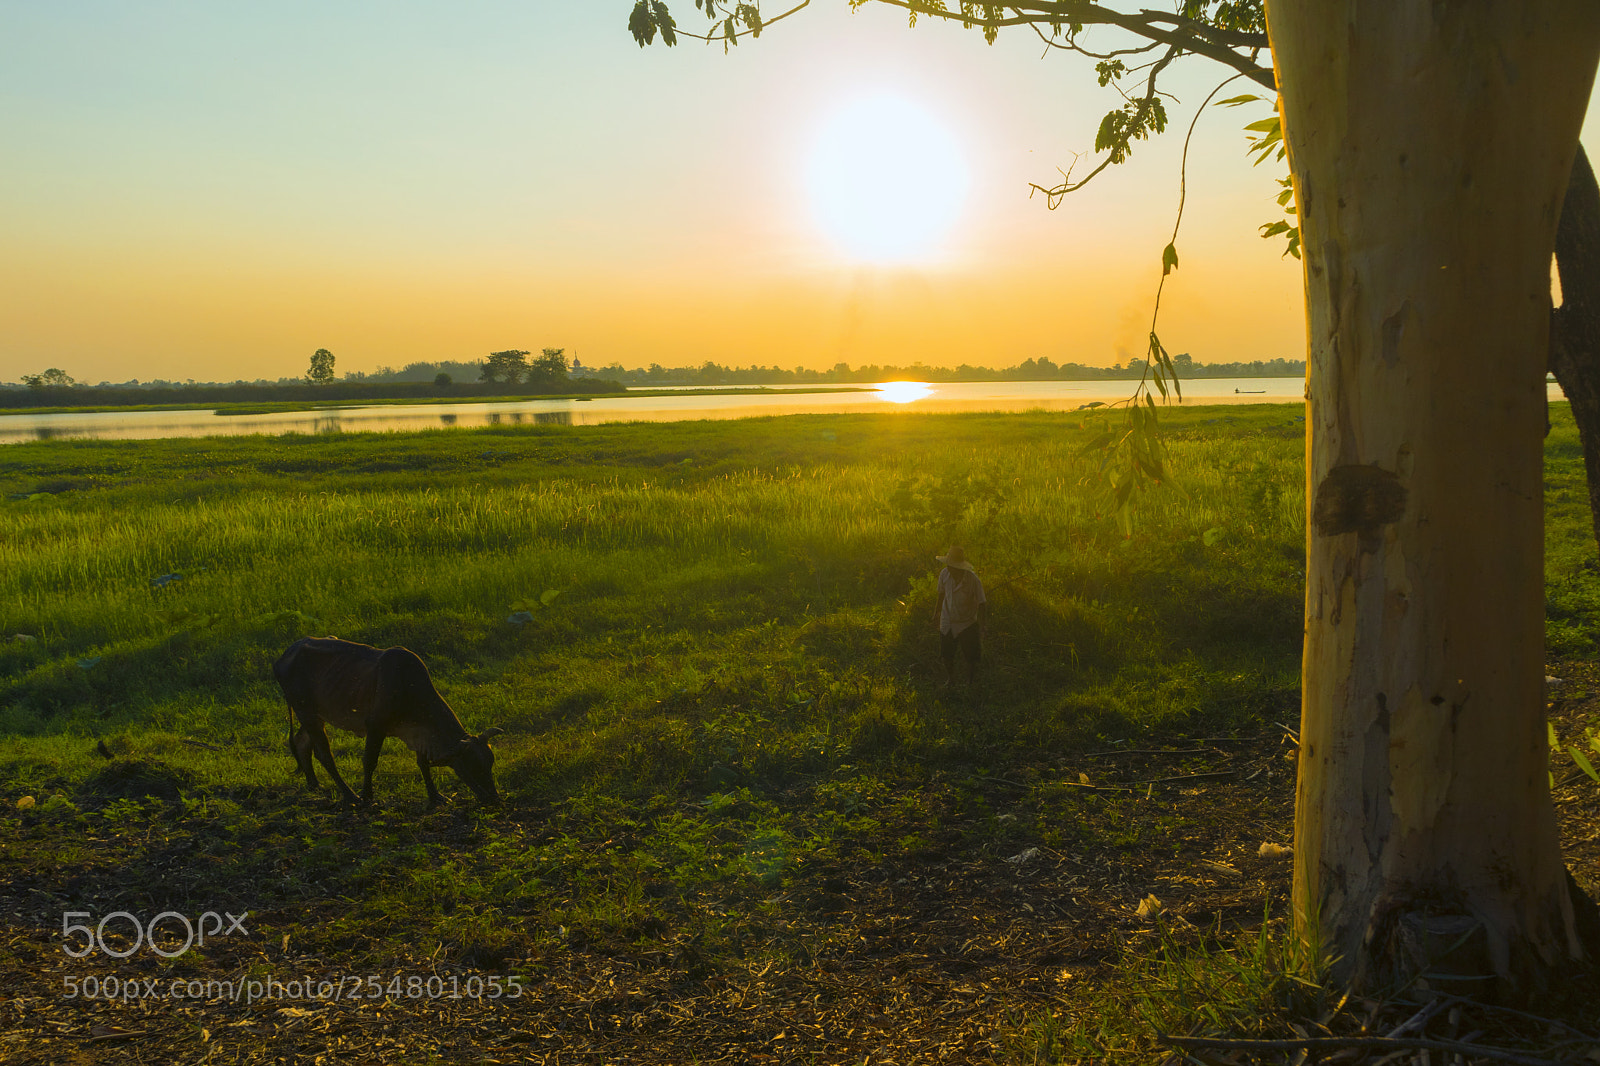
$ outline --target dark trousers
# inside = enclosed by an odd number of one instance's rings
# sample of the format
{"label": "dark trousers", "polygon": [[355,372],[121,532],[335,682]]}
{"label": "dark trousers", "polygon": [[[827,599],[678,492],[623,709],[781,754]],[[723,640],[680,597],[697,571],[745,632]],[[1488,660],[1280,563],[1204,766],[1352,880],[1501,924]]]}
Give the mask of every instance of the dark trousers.
{"label": "dark trousers", "polygon": [[981,658],[981,625],[975,622],[955,635],[941,632],[940,637],[942,659],[947,670],[953,670],[957,649],[959,648],[970,672],[976,670]]}

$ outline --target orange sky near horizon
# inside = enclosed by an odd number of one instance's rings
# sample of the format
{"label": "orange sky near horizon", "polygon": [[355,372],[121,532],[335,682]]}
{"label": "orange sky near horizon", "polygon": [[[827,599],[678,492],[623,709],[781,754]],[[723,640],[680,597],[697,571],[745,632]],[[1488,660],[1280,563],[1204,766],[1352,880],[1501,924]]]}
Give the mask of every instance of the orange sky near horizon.
{"label": "orange sky near horizon", "polygon": [[[51,5],[0,12],[0,129],[9,157],[0,179],[0,381],[58,366],[80,380],[274,378],[303,373],[312,350],[329,347],[341,372],[427,360],[474,360],[497,348],[563,347],[590,365],[700,364],[1010,366],[1032,357],[1106,365],[1140,355],[1177,199],[1178,151],[1195,107],[1225,72],[1197,59],[1168,77],[1173,128],[1051,212],[1027,190],[1092,145],[1096,124],[1115,100],[1080,57],[1040,55],[1037,39],[1011,34],[991,49],[975,34],[939,24],[909,30],[895,12],[817,4],[729,54],[692,43],[638,50],[626,32],[627,1],[612,4],[340,5],[336,11],[304,1],[247,12],[176,3]],[[1275,215],[1277,164],[1250,167],[1240,126],[1267,111],[1261,104],[1203,115],[1191,149],[1179,271],[1167,282],[1160,331],[1169,349],[1206,362],[1303,357],[1300,266],[1255,232]],[[830,118],[873,93],[912,102],[950,134],[971,176],[963,206],[933,251],[891,266],[854,261],[817,221],[804,175]],[[677,0],[680,24],[697,26],[693,5]]]}

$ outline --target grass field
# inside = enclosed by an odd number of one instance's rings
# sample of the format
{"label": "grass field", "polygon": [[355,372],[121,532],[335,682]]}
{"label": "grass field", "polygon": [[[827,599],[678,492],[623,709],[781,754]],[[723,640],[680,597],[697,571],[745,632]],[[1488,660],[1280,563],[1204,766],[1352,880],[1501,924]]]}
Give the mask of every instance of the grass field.
{"label": "grass field", "polygon": [[[0,449],[0,830],[29,995],[48,1005],[71,973],[269,975],[289,965],[363,973],[522,974],[545,1002],[587,1001],[587,1046],[580,1012],[521,1024],[523,1050],[676,1062],[717,1056],[647,1010],[644,1001],[779,981],[791,1014],[807,973],[851,973],[865,942],[942,927],[1038,921],[1063,892],[1022,865],[1056,856],[1055,877],[1086,870],[1073,947],[1030,948],[1038,973],[1007,970],[964,1055],[1028,1059],[1071,1045],[1072,968],[1093,971],[1118,955],[1083,915],[1130,915],[1159,864],[1222,856],[1245,881],[1162,887],[1204,915],[1260,916],[1287,872],[1241,865],[1244,843],[1287,839],[1288,772],[1277,726],[1297,714],[1304,527],[1303,424],[1290,406],[1183,410],[1163,417],[1178,488],[1145,498],[1131,539],[1115,528],[1075,451],[1095,430],[1066,415],[818,415],[742,421],[137,442],[43,442]],[[416,650],[469,730],[502,725],[497,771],[506,809],[482,811],[448,773],[439,782],[458,802],[429,816],[411,755],[391,740],[377,783],[378,807],[352,814],[304,791],[284,744],[288,718],[269,666],[294,638],[320,634]],[[1549,646],[1555,661],[1594,655],[1600,586],[1575,433],[1561,406],[1548,444]],[[61,912],[197,913],[227,905],[255,915],[251,941],[89,968],[59,953]],[[275,1045],[339,1053],[335,1036],[278,1016],[223,1039],[216,1007],[76,1002],[74,1023],[141,1024],[183,1061],[270,1061]],[[981,684],[944,690],[931,614],[938,552],[963,543],[993,601]],[[726,1043],[746,1054],[856,1062],[920,1023],[910,996],[900,1028],[857,1019]],[[384,1061],[489,1061],[513,1007],[473,1005],[383,1054]],[[617,972],[644,967],[664,984],[651,994],[619,991]],[[955,946],[878,949],[875,961],[960,954]],[[30,1046],[14,1061],[71,1061],[72,1044]],[[333,736],[346,779],[359,776],[359,740]],[[114,1036],[80,1061],[141,1049]],[[926,1032],[956,1032],[930,1007]]]}
{"label": "grass field", "polygon": [[[16,446],[0,456],[9,503],[0,513],[0,586],[9,628],[39,639],[6,646],[0,703],[9,732],[69,736],[130,729],[262,740],[283,716],[267,665],[294,636],[324,632],[379,645],[404,644],[424,655],[468,722],[500,724],[526,738],[507,753],[553,770],[607,756],[644,726],[667,731],[647,769],[664,784],[701,769],[698,746],[664,739],[687,717],[656,706],[704,690],[771,719],[764,760],[799,759],[805,746],[849,741],[865,722],[892,726],[924,756],[971,741],[954,722],[920,715],[937,674],[930,660],[933,557],[954,539],[969,547],[996,597],[991,701],[1009,717],[983,743],[1057,744],[1197,714],[1220,700],[1293,684],[1302,509],[1298,425],[1271,408],[1210,426],[1196,419],[1174,430],[1174,462],[1188,494],[1151,497],[1132,541],[1097,519],[1070,455],[1085,434],[1058,417],[805,418],[737,423],[466,433]],[[534,617],[519,627],[506,618],[527,608]]]}

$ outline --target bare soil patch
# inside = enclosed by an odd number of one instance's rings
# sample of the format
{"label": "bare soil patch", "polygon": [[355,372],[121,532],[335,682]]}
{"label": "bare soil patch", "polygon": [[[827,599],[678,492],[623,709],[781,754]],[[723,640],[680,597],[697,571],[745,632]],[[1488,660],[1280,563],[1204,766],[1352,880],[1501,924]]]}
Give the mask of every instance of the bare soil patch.
{"label": "bare soil patch", "polygon": [[[1151,744],[1180,752],[1113,750],[991,777],[938,773],[919,785],[940,826],[897,854],[864,840],[858,856],[805,864],[772,888],[748,880],[681,895],[670,882],[647,883],[669,920],[600,937],[582,934],[501,959],[463,960],[378,921],[364,933],[386,950],[321,934],[351,910],[351,901],[313,898],[251,914],[249,939],[225,938],[170,963],[141,951],[122,964],[67,958],[60,935],[63,912],[106,909],[104,900],[128,898],[127,870],[184,872],[185,855],[142,855],[139,841],[87,842],[52,861],[27,846],[17,820],[5,825],[7,850],[32,852],[24,866],[8,861],[0,911],[7,948],[0,966],[8,996],[0,1061],[11,1063],[524,1062],[872,1062],[985,1061],[1006,1057],[1028,1015],[1067,1008],[1126,949],[1155,935],[1136,908],[1153,895],[1166,913],[1200,928],[1250,928],[1284,907],[1291,864],[1257,855],[1262,842],[1289,843],[1293,745],[1274,733],[1246,739]],[[300,998],[180,1000],[154,997],[173,981],[302,981]],[[64,977],[137,980],[140,995],[114,1001],[65,998]],[[306,998],[304,985],[370,978],[386,987],[378,998]],[[469,978],[522,975],[521,996],[450,998]],[[1069,809],[1079,813],[1072,842],[1048,847],[1029,827]],[[446,814],[430,830],[471,847],[471,823]],[[714,945],[690,930],[744,914]],[[519,812],[532,840],[548,831],[536,812]]]}

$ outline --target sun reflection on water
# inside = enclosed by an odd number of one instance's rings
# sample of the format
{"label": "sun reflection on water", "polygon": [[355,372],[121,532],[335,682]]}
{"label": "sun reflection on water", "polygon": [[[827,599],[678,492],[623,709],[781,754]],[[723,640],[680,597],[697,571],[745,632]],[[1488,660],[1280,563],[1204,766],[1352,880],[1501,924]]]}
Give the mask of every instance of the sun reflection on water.
{"label": "sun reflection on water", "polygon": [[877,398],[891,403],[902,404],[925,398],[933,392],[932,387],[927,383],[911,381],[894,381],[879,384]]}

